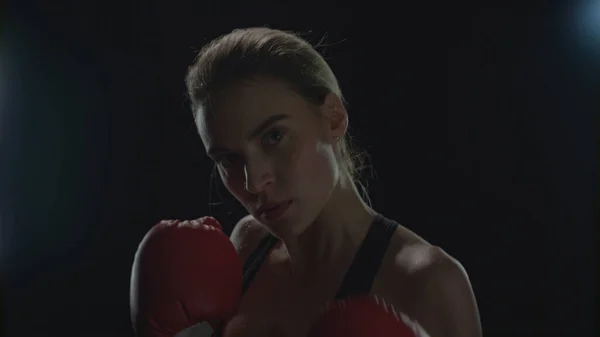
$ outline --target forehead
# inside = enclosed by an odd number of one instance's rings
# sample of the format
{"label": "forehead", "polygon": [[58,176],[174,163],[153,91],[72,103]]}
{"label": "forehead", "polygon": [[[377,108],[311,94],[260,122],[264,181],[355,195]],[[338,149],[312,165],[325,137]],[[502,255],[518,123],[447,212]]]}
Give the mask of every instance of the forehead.
{"label": "forehead", "polygon": [[196,117],[196,123],[200,134],[206,148],[213,146],[229,146],[229,143],[238,143],[246,137],[259,125],[270,116],[282,114],[290,115],[290,119],[299,120],[309,117],[313,107],[302,97],[284,83],[274,80],[263,79],[255,81],[240,83],[227,88],[218,98],[213,111],[207,111],[203,108],[198,109]]}

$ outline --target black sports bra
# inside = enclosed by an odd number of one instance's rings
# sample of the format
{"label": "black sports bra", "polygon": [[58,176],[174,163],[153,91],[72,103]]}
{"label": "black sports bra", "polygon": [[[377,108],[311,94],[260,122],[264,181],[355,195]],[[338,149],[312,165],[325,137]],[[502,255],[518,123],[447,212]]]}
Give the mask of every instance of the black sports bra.
{"label": "black sports bra", "polygon": [[[364,295],[370,292],[374,279],[380,268],[382,260],[390,242],[392,236],[399,224],[380,215],[376,214],[368,232],[361,245],[349,269],[335,298],[343,298],[352,295]],[[270,234],[262,240],[247,260],[244,266],[243,279],[243,293],[248,289],[258,270],[264,261],[270,251],[277,243],[280,239]]]}

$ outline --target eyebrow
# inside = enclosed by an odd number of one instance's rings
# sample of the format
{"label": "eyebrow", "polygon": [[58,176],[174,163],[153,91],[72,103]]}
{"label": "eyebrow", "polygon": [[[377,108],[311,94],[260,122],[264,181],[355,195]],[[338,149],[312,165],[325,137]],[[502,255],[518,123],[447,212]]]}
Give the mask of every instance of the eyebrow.
{"label": "eyebrow", "polygon": [[[247,137],[247,139],[251,139],[259,135],[275,123],[282,120],[289,118],[290,116],[286,114],[276,114],[270,116],[260,123]],[[228,152],[226,148],[214,147],[215,148],[210,148],[207,152],[209,156],[213,156],[220,153]]]}

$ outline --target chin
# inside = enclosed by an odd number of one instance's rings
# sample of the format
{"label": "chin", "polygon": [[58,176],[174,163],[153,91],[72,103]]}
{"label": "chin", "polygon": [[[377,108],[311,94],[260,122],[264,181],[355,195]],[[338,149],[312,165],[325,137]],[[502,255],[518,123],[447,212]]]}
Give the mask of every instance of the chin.
{"label": "chin", "polygon": [[290,234],[294,236],[295,237],[297,237],[305,233],[312,225],[315,221],[316,217],[310,216],[303,216],[295,219],[294,223],[290,227]]}
{"label": "chin", "polygon": [[274,235],[281,238],[291,238],[300,236],[309,226],[304,218],[296,215],[297,216],[288,216],[284,218],[274,222],[265,225],[271,230]]}

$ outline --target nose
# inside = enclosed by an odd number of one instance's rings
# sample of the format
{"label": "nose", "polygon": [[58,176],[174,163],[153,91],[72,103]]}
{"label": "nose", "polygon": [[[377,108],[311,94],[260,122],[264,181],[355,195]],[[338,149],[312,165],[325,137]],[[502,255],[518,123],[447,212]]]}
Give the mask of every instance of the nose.
{"label": "nose", "polygon": [[267,160],[262,160],[258,159],[260,160],[249,161],[246,163],[244,171],[245,171],[245,190],[253,194],[258,194],[264,191],[266,187],[274,182],[274,176],[271,167]]}

